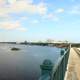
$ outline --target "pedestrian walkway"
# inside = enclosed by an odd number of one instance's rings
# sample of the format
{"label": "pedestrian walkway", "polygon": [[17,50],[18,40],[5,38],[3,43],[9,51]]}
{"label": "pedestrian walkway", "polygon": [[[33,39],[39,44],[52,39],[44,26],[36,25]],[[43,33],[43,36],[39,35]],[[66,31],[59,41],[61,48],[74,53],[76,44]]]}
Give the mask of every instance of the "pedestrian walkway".
{"label": "pedestrian walkway", "polygon": [[71,48],[69,57],[67,69],[66,73],[65,78],[64,80],[80,80],[80,57],[75,51],[73,48]]}

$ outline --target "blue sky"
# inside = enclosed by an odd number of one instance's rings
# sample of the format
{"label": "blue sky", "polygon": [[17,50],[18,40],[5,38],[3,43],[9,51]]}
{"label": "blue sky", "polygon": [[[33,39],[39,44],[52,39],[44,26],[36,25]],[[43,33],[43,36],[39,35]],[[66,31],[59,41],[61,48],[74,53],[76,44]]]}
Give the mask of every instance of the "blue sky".
{"label": "blue sky", "polygon": [[80,42],[80,0],[0,0],[0,41],[26,41],[24,40],[32,41],[45,40],[49,39],[58,40],[67,40],[71,42]]}

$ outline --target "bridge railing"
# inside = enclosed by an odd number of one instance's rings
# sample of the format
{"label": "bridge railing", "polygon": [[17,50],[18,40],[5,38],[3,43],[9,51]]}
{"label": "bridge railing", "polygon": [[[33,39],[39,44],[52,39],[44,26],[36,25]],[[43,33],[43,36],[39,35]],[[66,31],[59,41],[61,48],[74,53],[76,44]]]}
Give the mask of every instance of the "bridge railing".
{"label": "bridge railing", "polygon": [[55,64],[55,66],[53,68],[52,79],[50,80],[64,80],[65,73],[67,69],[67,65],[69,56],[70,48],[69,48],[63,53],[65,54],[61,56],[58,60],[57,64]]}
{"label": "bridge railing", "polygon": [[41,66],[40,65],[41,69],[41,78],[40,76],[39,80],[64,80],[65,73],[67,69],[68,57],[69,57],[70,49],[71,46],[64,51],[65,52],[61,51],[61,56],[62,57],[60,57],[55,65],[52,64],[50,60],[45,60]]}

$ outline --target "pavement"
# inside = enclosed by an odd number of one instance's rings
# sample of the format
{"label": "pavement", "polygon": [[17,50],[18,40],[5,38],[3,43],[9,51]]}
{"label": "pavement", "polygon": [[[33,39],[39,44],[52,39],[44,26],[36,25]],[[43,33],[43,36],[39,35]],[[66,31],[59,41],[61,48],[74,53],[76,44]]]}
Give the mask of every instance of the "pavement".
{"label": "pavement", "polygon": [[80,57],[75,51],[73,48],[71,48],[68,61],[67,69],[66,73],[65,78],[64,80],[80,80]]}

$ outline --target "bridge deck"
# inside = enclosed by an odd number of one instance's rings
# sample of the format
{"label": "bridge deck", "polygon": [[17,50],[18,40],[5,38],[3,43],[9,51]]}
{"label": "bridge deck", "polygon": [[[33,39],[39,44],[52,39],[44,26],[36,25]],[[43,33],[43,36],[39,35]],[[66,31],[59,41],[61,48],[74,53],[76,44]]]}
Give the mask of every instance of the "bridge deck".
{"label": "bridge deck", "polygon": [[69,57],[67,69],[66,73],[65,78],[64,80],[80,80],[80,57],[77,53],[73,48],[71,48]]}

